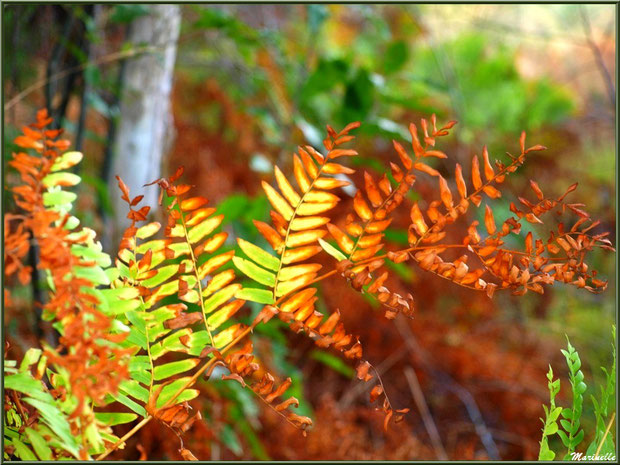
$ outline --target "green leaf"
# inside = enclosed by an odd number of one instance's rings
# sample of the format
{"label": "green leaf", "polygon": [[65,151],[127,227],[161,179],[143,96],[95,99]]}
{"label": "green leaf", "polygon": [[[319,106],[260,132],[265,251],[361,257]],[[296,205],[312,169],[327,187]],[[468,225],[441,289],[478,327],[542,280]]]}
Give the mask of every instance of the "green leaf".
{"label": "green leaf", "polygon": [[110,283],[108,277],[100,266],[91,266],[87,267],[79,266],[73,266],[73,272],[76,278],[81,278],[86,279],[92,283],[96,285],[109,285]]}
{"label": "green leaf", "polygon": [[40,349],[34,348],[29,348],[25,354],[20,364],[19,371],[23,371],[27,370],[30,366],[38,361],[41,356],[42,352]]}
{"label": "green leaf", "polygon": [[347,257],[330,244],[321,238],[319,238],[318,241],[322,248],[330,255],[335,258],[339,261],[345,260]]}
{"label": "green leaf", "polygon": [[213,339],[213,345],[219,349],[229,344],[233,339],[235,335],[239,329],[238,325],[234,325],[222,331],[216,335]]}
{"label": "green leaf", "polygon": [[548,447],[547,443],[545,442],[540,451],[538,460],[541,461],[550,461],[554,460],[555,456],[555,452],[551,451]]}
{"label": "green leaf", "polygon": [[77,458],[78,456],[78,448],[75,437],[73,436],[68,422],[60,410],[53,404],[49,404],[33,398],[25,398],[24,401],[28,403],[40,411],[44,420],[63,442],[63,447]]}
{"label": "green leaf", "polygon": [[117,401],[124,405],[142,417],[146,417],[147,414],[145,409],[140,405],[125,395],[119,392],[119,393],[113,395],[112,397]]}
{"label": "green leaf", "polygon": [[344,362],[341,358],[335,356],[325,352],[317,350],[313,350],[310,354],[311,358],[320,362],[337,372],[348,378],[352,378],[355,374],[355,370]]}
{"label": "green leaf", "polygon": [[277,286],[276,293],[276,297],[280,297],[291,292],[296,289],[302,287],[306,286],[308,284],[302,284],[299,282],[292,281],[284,282],[280,281]]}
{"label": "green leaf", "polygon": [[125,393],[142,402],[147,404],[149,395],[149,391],[140,385],[137,381],[131,380],[125,380],[119,385],[119,389]]}
{"label": "green leaf", "polygon": [[145,239],[151,237],[159,231],[161,227],[160,223],[153,222],[140,227],[136,232],[136,237],[141,239]]}
{"label": "green leaf", "polygon": [[163,307],[156,310],[149,312],[145,317],[146,320],[150,322],[164,323],[166,321],[175,317],[177,313],[174,309]]}
{"label": "green leaf", "polygon": [[220,290],[210,297],[204,301],[204,311],[206,315],[212,312],[235,295],[241,288],[239,284],[232,284],[227,286]]}
{"label": "green leaf", "polygon": [[148,367],[148,371],[131,371],[131,376],[133,379],[146,386],[150,385],[151,380],[151,376],[150,367]]}
{"label": "green leaf", "polygon": [[259,283],[272,287],[275,285],[275,274],[268,271],[251,262],[240,257],[235,257],[232,258],[235,266],[247,276]]}
{"label": "green leaf", "polygon": [[155,380],[161,380],[166,379],[174,375],[190,370],[196,366],[200,361],[200,359],[188,359],[179,361],[172,362],[161,365],[155,367],[153,371],[153,376]]}
{"label": "green leaf", "polygon": [[147,349],[147,341],[144,332],[140,332],[136,327],[131,327],[128,338],[124,342],[132,345],[136,345],[145,350]]}
{"label": "green leaf", "polygon": [[92,421],[86,428],[83,434],[87,441],[93,451],[98,451],[105,450],[104,444],[96,424]]}
{"label": "green leaf", "polygon": [[99,421],[105,425],[109,426],[113,426],[121,424],[125,424],[134,421],[137,417],[137,415],[132,413],[127,413],[115,412],[111,413],[107,412],[95,412],[95,418]]}
{"label": "green leaf", "polygon": [[106,253],[102,252],[101,248],[94,245],[86,246],[75,244],[71,246],[71,253],[76,256],[81,257],[90,261],[95,261],[97,265],[101,267],[106,268],[110,266],[112,262],[110,256]]}
{"label": "green leaf", "polygon": [[549,420],[555,422],[558,418],[559,417],[561,412],[562,412],[562,407],[557,407],[551,411],[549,416]]}
{"label": "green leaf", "polygon": [[551,383],[553,380],[553,371],[551,365],[549,365],[549,370],[547,374],[547,378]]}
{"label": "green leaf", "polygon": [[191,331],[189,328],[184,328],[165,337],[162,341],[151,346],[151,356],[153,360],[155,360],[160,357],[171,351],[182,351],[184,352],[187,348],[180,342],[180,338],[186,335],[189,335]]}
{"label": "green leaf", "polygon": [[118,315],[125,314],[131,311],[137,310],[140,307],[141,303],[138,299],[131,300],[120,300],[113,302],[109,309],[108,314],[112,316]]}
{"label": "green leaf", "polygon": [[557,423],[554,422],[547,425],[544,430],[544,435],[546,436],[550,436],[558,432],[558,428],[559,430]]}
{"label": "green leaf", "polygon": [[58,190],[51,192],[45,192],[43,195],[43,200],[44,206],[48,207],[61,206],[59,205],[72,204],[77,197],[76,193],[66,191]]}
{"label": "green leaf", "polygon": [[179,264],[173,264],[171,265],[167,265],[159,268],[156,275],[146,280],[142,281],[142,285],[148,288],[153,288],[163,283],[175,275],[179,269]]}
{"label": "green leaf", "polygon": [[253,288],[243,288],[236,293],[235,296],[238,299],[260,303],[265,304],[273,304],[274,302],[273,293],[269,290]]}
{"label": "green leaf", "polygon": [[400,70],[404,66],[409,56],[409,51],[405,42],[400,39],[389,44],[384,56],[384,68],[386,75]]}
{"label": "green leaf", "polygon": [[75,186],[81,182],[81,178],[77,175],[73,173],[67,172],[60,172],[58,173],[53,173],[46,176],[42,179],[43,185],[47,188],[55,186]]}
{"label": "green leaf", "polygon": [[561,430],[558,430],[557,433],[560,437],[565,447],[569,447],[570,443],[569,439],[565,432]]}
{"label": "green leaf", "polygon": [[4,388],[15,390],[22,393],[43,401],[52,403],[54,398],[48,393],[43,391],[42,388],[41,381],[32,378],[29,373],[16,373],[18,374],[8,376],[4,378]]}
{"label": "green leaf", "polygon": [[71,151],[65,153],[56,159],[54,163],[51,168],[51,171],[54,172],[67,169],[72,167],[78,164],[83,158],[83,154],[79,152],[75,151]]}
{"label": "green leaf", "polygon": [[236,433],[233,428],[229,424],[225,424],[220,434],[220,438],[223,444],[237,456],[241,456],[243,449]]}
{"label": "green leaf", "polygon": [[228,320],[231,316],[231,311],[237,307],[229,308],[226,307],[221,309],[210,315],[207,319],[207,323],[211,331],[216,329]]}
{"label": "green leaf", "polygon": [[279,259],[257,246],[240,238],[237,240],[240,247],[245,254],[256,263],[257,263],[268,269],[275,271],[279,271],[280,263]]}
{"label": "green leaf", "polygon": [[22,460],[27,461],[34,461],[38,460],[35,454],[22,442],[15,438],[12,442],[15,448],[15,452],[18,457]]}
{"label": "green leaf", "polygon": [[52,460],[52,452],[47,443],[44,437],[37,431],[31,428],[26,428],[25,432],[28,438],[40,460]]}
{"label": "green leaf", "polygon": [[106,275],[109,281],[112,282],[119,278],[120,274],[120,269],[115,267],[111,267],[113,268],[107,268],[104,272]]}
{"label": "green leaf", "polygon": [[189,337],[187,343],[189,347],[188,353],[191,355],[199,355],[202,351],[205,346],[211,344],[211,341],[209,335],[206,330],[200,330],[192,333]]}
{"label": "green leaf", "polygon": [[584,393],[587,389],[587,387],[585,383],[583,382],[579,382],[579,384],[577,384],[575,388],[576,392],[580,395]]}
{"label": "green leaf", "polygon": [[575,375],[575,381],[578,382],[579,382],[583,381],[585,377],[582,371],[577,371],[577,373]]}
{"label": "green leaf", "polygon": [[572,428],[571,423],[567,420],[562,419],[560,422],[563,428],[569,433],[571,433]]}
{"label": "green leaf", "polygon": [[[167,385],[163,388],[157,400],[156,407],[158,408],[162,406],[185,385],[190,378],[188,377],[184,377],[178,379]],[[173,402],[174,405],[193,399],[199,394],[199,391],[195,389],[185,389]]]}
{"label": "green leaf", "polygon": [[194,244],[202,239],[206,236],[214,231],[221,223],[225,215],[218,215],[213,217],[206,219],[199,224],[191,228],[188,233],[188,238],[190,243]]}

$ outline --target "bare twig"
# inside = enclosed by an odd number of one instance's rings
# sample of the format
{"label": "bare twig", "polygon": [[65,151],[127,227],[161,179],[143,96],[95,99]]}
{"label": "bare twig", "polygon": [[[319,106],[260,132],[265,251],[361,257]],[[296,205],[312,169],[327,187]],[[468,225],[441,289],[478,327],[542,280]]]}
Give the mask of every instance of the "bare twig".
{"label": "bare twig", "polygon": [[429,410],[428,406],[414,370],[411,366],[405,367],[405,374],[413,397],[419,411],[422,416],[423,421],[438,459],[443,461],[447,461],[448,457],[441,441],[440,436],[433,418]]}
{"label": "bare twig", "polygon": [[144,53],[157,51],[160,48],[154,47],[139,47],[133,49],[111,53],[91,62],[87,62],[71,68],[66,69],[51,76],[39,80],[15,96],[4,105],[4,110],[7,111],[28,95],[33,92],[44,86],[49,82],[58,80],[71,74],[84,69],[89,66],[106,64],[126,58],[135,56]]}
{"label": "bare twig", "polygon": [[[341,398],[340,401],[341,406],[345,409],[349,407],[355,398],[372,387],[372,385],[366,382],[361,382],[356,378],[352,381],[353,387],[347,390]],[[402,346],[400,349],[395,351],[391,354],[378,365],[375,370],[380,375],[384,374],[387,371],[407,353],[406,347]]]}
{"label": "bare twig", "polygon": [[446,389],[454,393],[464,405],[479,437],[483,446],[491,460],[500,460],[500,455],[498,449],[488,428],[485,423],[479,408],[474,398],[469,391],[459,384],[448,374],[435,368],[436,364],[432,363],[431,358],[427,352],[419,345],[406,320],[398,314],[397,327],[410,352],[414,356],[419,357],[422,363],[428,371],[433,372],[441,381],[442,386]]}
{"label": "bare twig", "polygon": [[597,67],[602,77],[607,90],[608,98],[609,98],[612,110],[615,111],[616,103],[616,93],[612,77],[605,63],[600,49],[594,40],[588,15],[584,6],[581,4],[579,9],[587,41],[590,48],[591,49],[596,61]]}

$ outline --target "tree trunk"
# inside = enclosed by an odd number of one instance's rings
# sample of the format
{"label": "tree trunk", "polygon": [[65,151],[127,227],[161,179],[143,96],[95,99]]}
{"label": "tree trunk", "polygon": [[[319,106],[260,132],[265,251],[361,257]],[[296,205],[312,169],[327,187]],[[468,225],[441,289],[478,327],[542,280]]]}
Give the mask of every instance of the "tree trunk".
{"label": "tree trunk", "polygon": [[114,142],[114,156],[109,180],[110,194],[115,211],[112,228],[116,247],[122,233],[129,223],[126,217],[128,207],[120,198],[115,178],[118,174],[130,189],[132,197],[142,193],[145,197],[142,205],[150,205],[153,209],[157,203],[158,193],[156,188],[143,188],[143,185],[161,177],[162,159],[171,139],[172,117],[170,110],[170,96],[177,43],[180,27],[180,10],[178,5],[149,5],[150,13],[138,18],[130,25],[129,40],[134,47],[148,47],[154,49],[127,60],[125,66],[123,84],[120,102],[120,114]]}

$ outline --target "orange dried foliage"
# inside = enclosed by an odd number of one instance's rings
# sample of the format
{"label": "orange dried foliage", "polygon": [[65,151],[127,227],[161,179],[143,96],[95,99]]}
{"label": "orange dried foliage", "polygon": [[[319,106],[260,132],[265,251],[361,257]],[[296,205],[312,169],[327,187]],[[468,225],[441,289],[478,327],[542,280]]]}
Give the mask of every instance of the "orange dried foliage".
{"label": "orange dried foliage", "polygon": [[[599,223],[591,220],[589,214],[582,209],[583,204],[565,202],[565,197],[576,188],[576,184],[570,186],[564,194],[556,199],[546,197],[534,181],[529,182],[538,202],[519,197],[520,209],[512,203],[510,209],[515,215],[497,226],[491,205],[485,205],[484,221],[487,234],[483,239],[476,229],[477,221],[471,222],[461,243],[453,243],[445,239],[448,228],[468,212],[472,203],[479,207],[484,194],[492,200],[502,196],[499,187],[506,177],[524,163],[527,154],[546,149],[539,144],[525,149],[525,132],[520,137],[521,153],[516,157],[509,154],[512,162],[508,165],[495,161],[497,173],[491,164],[487,148],[483,148],[484,182],[477,155],[472,158],[472,191],[468,194],[461,166],[456,164],[455,178],[460,201],[456,201],[446,179],[424,162],[431,157],[447,158],[445,154],[432,149],[438,136],[446,136],[454,121],[437,130],[435,116],[431,117],[432,131],[429,136],[427,120],[422,119],[424,143],[420,142],[415,124],[410,125],[415,162],[397,141],[394,145],[403,167],[391,163],[391,172],[397,184],[394,189],[385,176],[377,184],[369,173],[364,173],[366,196],[373,208],[367,204],[361,190],[354,196],[353,209],[361,223],[352,215],[347,216],[346,233],[334,225],[328,224],[328,230],[348,257],[338,264],[340,273],[349,280],[355,289],[375,295],[388,309],[386,316],[393,319],[398,311],[410,317],[413,310],[413,296],[404,298],[387,290],[383,285],[385,272],[375,279],[371,273],[382,266],[384,257],[397,263],[412,259],[423,269],[462,286],[485,292],[491,297],[496,290],[511,290],[514,295],[524,295],[528,290],[543,294],[545,285],[561,282],[594,292],[603,291],[607,285],[586,262],[587,254],[596,247],[614,251],[606,233],[588,234]],[[377,257],[377,253],[383,248],[382,234],[391,222],[387,215],[400,204],[416,179],[416,171],[438,178],[438,198],[430,201],[425,212],[416,201],[410,210],[411,222],[408,233],[409,247]],[[505,248],[505,238],[510,234],[520,234],[522,219],[534,224],[543,222],[539,217],[552,212],[560,214],[571,212],[580,217],[568,230],[561,221],[546,238],[534,239],[530,232],[525,241],[526,251]],[[456,261],[445,258],[444,251],[460,249],[464,252]],[[376,186],[383,183],[384,200]],[[479,260],[480,265],[473,265],[471,258]],[[360,246],[367,246],[367,251],[357,250]]]}
{"label": "orange dried foliage", "polygon": [[59,159],[59,152],[69,148],[69,141],[59,138],[63,131],[46,129],[52,121],[46,110],[39,110],[36,116],[36,123],[23,128],[23,134],[14,140],[19,147],[32,151],[14,153],[9,164],[20,174],[21,184],[12,189],[16,204],[24,211],[18,215],[5,215],[5,222],[5,279],[17,273],[21,284],[27,284],[30,280],[30,268],[21,264],[30,247],[29,240],[36,240],[39,247],[39,257],[38,268],[48,272],[53,289],[44,308],[44,315],[51,320],[62,322],[64,330],[59,347],[46,349],[46,354],[50,362],[66,369],[70,377],[71,389],[79,401],[73,415],[79,418],[86,399],[92,399],[98,404],[107,394],[117,392],[119,383],[128,377],[127,365],[124,361],[131,351],[106,345],[100,341],[118,343],[126,334],[115,334],[111,329],[111,320],[96,308],[97,299],[83,289],[95,287],[89,279],[74,275],[74,267],[88,267],[90,262],[71,253],[71,248],[87,243],[92,238],[88,230],[83,230],[81,234],[73,233],[64,227],[70,215],[48,209],[44,204],[43,194],[47,191],[44,180],[55,163],[67,163]]}
{"label": "orange dried foliage", "polygon": [[[400,164],[390,163],[391,176],[363,174],[364,188],[357,191],[343,221],[332,221],[327,215],[341,202],[336,190],[350,183],[342,177],[355,172],[339,162],[358,153],[342,146],[354,139],[350,132],[360,125],[353,122],[339,132],[328,126],[324,155],[311,146],[300,147],[293,158],[294,186],[277,166],[273,171],[277,188],[266,182],[261,183],[271,205],[271,223],[253,222],[274,250],[275,256],[241,239],[239,245],[249,258],[258,257],[256,264],[241,258],[244,273],[270,289],[243,289],[232,270],[213,273],[235,256],[231,250],[199,262],[199,256],[217,251],[228,237],[225,232],[212,234],[223,220],[202,196],[188,196],[191,186],[177,183],[184,170],[180,168],[170,177],[153,181],[161,188],[160,205],[164,194],[171,198],[163,240],[152,240],[139,254],[137,240],[153,236],[161,227],[157,222],[137,228],[148,216],[149,206],[139,207],[142,196],[132,197],[119,177],[120,193],[128,205],[131,224],[123,236],[118,262],[132,271],[132,279],[124,277],[125,284],[138,288],[142,301],[149,307],[174,294],[180,301],[199,305],[202,311],[190,313],[182,302],[165,306],[173,315],[163,325],[164,329],[183,330],[181,353],[189,349],[193,325],[203,323],[210,340],[190,360],[201,367],[177,395],[197,381],[199,375],[211,376],[216,366],[225,366],[231,373],[222,377],[249,388],[279,415],[304,432],[313,422],[290,411],[299,401],[283,395],[290,385],[290,378],[279,384],[258,365],[251,342],[238,349],[237,345],[258,325],[276,316],[296,333],[303,333],[322,349],[332,348],[355,364],[355,378],[371,383],[370,398],[384,414],[382,424],[385,431],[392,419],[398,424],[409,409],[393,409],[379,372],[363,356],[360,333],[372,340],[371,350],[386,349],[374,330],[358,322],[354,334],[346,329],[339,309],[326,316],[316,309],[318,282],[325,282],[326,299],[337,299],[341,293],[328,291],[338,284],[325,279],[339,274],[357,291],[374,297],[386,310],[387,319],[414,315],[414,296],[382,269],[387,260],[399,264],[411,259],[422,269],[465,288],[481,291],[483,299],[503,289],[520,296],[531,290],[542,295],[545,285],[561,282],[594,292],[603,291],[607,285],[587,263],[588,254],[596,247],[613,251],[606,233],[593,234],[598,222],[591,220],[582,203],[567,203],[564,198],[577,187],[574,183],[560,198],[547,197],[536,182],[529,183],[536,200],[519,197],[519,206],[510,204],[511,217],[498,224],[492,201],[502,196],[501,183],[524,162],[528,153],[545,149],[539,145],[525,148],[525,134],[520,135],[520,155],[511,157],[508,166],[497,160],[493,166],[486,146],[482,151],[482,163],[477,156],[472,157],[470,188],[459,163],[455,171],[456,193],[451,188],[449,178],[428,164],[429,159],[449,157],[434,147],[438,138],[448,135],[455,121],[438,128],[434,114],[430,121],[421,120],[422,138],[414,124],[410,125],[413,156],[398,142],[393,143]],[[16,275],[25,284],[31,271],[22,264],[30,234],[38,240],[41,250],[40,267],[49,270],[56,289],[46,306],[46,312],[65,324],[66,331],[61,343],[68,352],[50,351],[50,360],[69,369],[81,402],[87,397],[100,400],[105,393],[115,391],[128,372],[119,362],[128,352],[94,343],[95,339],[118,341],[121,335],[111,333],[109,319],[95,310],[93,297],[80,289],[93,284],[82,278],[67,281],[62,278],[75,266],[87,264],[70,254],[70,247],[88,240],[88,235],[73,237],[62,227],[67,217],[43,208],[43,179],[58,156],[56,150],[68,147],[55,132],[43,131],[49,119],[44,111],[38,114],[38,122],[15,141],[22,147],[37,151],[39,157],[16,153],[12,164],[22,176],[23,185],[15,189],[16,202],[27,214],[5,218],[8,233],[5,250],[6,276]],[[229,293],[218,315],[220,324],[240,311],[245,301],[236,295],[244,290],[268,303],[250,325],[234,324],[224,347],[215,344],[205,308],[205,299],[225,287]],[[188,403],[173,403],[175,396],[158,409],[157,400],[164,384],[154,389],[152,380],[145,411],[179,435],[187,431],[201,415],[190,415]],[[551,213],[570,214],[579,218],[568,227],[561,221],[542,239],[529,232],[523,239],[523,251],[506,246],[508,235],[520,236],[523,220],[536,225]],[[420,175],[433,177],[432,199],[415,202],[399,218],[396,213]],[[450,372],[473,370],[477,376],[490,376],[493,372],[472,362],[470,356],[444,347]],[[385,233],[395,218],[406,221],[409,247],[386,251]],[[161,262],[180,258],[168,283],[152,284]],[[480,207],[485,194],[490,200],[484,207],[485,234],[478,231],[479,222],[466,219],[472,205]],[[476,345],[472,356],[492,358],[499,340]],[[443,337],[451,328],[424,317],[425,325]],[[329,271],[318,274],[327,263],[318,255],[325,250],[339,261]],[[196,458],[182,443],[174,452],[189,461]],[[423,301],[429,305],[437,289],[429,287]],[[325,245],[329,233],[340,250]],[[84,331],[84,316],[90,318],[88,339]],[[458,220],[468,223],[462,231],[455,226]],[[93,356],[97,364],[83,364]],[[397,401],[411,403],[400,395]]]}

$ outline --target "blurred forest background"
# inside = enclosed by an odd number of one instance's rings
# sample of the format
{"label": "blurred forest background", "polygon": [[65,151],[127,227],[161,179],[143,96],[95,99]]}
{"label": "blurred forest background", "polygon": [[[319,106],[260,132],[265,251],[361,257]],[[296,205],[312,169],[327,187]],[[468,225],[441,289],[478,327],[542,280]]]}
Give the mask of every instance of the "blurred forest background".
{"label": "blurred forest background", "polygon": [[[549,195],[560,195],[572,182],[580,182],[576,195],[602,223],[600,229],[616,234],[615,135],[615,5],[604,5],[93,5],[5,5],[3,13],[4,152],[5,184],[13,176],[6,164],[21,126],[31,121],[36,109],[46,106],[84,157],[77,215],[102,235],[105,249],[112,254],[117,246],[115,229],[125,213],[116,211],[117,185],[109,180],[117,173],[141,185],[185,165],[185,178],[224,212],[232,248],[236,235],[261,243],[251,219],[268,219],[269,204],[260,187],[261,180],[271,181],[273,163],[291,171],[293,150],[306,141],[318,147],[328,123],[338,130],[359,119],[355,180],[360,182],[362,170],[381,171],[394,156],[391,139],[409,141],[408,123],[436,113],[439,122],[460,122],[439,148],[450,156],[438,169],[451,174],[455,162],[466,163],[487,144],[494,159],[517,149],[520,131],[528,132],[528,143],[548,146],[548,151],[536,152],[509,181],[511,195],[500,198],[507,218],[509,202],[529,189],[528,179],[535,179]],[[367,405],[366,384],[354,380],[353,369],[340,359],[315,350],[311,341],[273,325],[261,327],[255,346],[274,374],[294,373],[294,395],[301,400],[300,412],[316,420],[306,439],[234,383],[212,382],[202,384],[203,400],[194,404],[207,420],[187,433],[185,444],[200,459],[348,460],[473,459],[536,459],[541,431],[542,404],[548,401],[545,373],[551,363],[564,384],[567,376],[561,351],[567,334],[580,353],[591,393],[603,377],[599,367],[610,363],[610,328],[615,319],[615,254],[597,254],[593,264],[610,283],[607,292],[596,295],[557,285],[543,296],[530,293],[521,298],[499,293],[493,300],[437,278],[406,263],[397,266],[391,288],[411,291],[419,305],[414,321],[388,321],[360,295],[345,291],[346,282],[335,280],[324,285],[321,305],[340,309],[349,331],[361,335],[368,359],[379,367],[393,403],[413,409],[402,423],[382,432],[382,416]],[[181,459],[166,427],[151,423],[111,458],[138,460],[137,443],[144,459]],[[21,307],[4,314],[5,333],[18,353],[37,343],[28,339],[34,320],[31,288],[21,292]],[[406,243],[407,209],[390,227],[388,237],[394,244]],[[431,187],[416,183],[411,199],[422,198]],[[593,421],[592,405],[586,401],[583,426]],[[563,390],[559,402],[568,402],[570,390]],[[4,210],[12,210],[10,199],[3,195]],[[143,80],[160,84],[140,89]]]}

